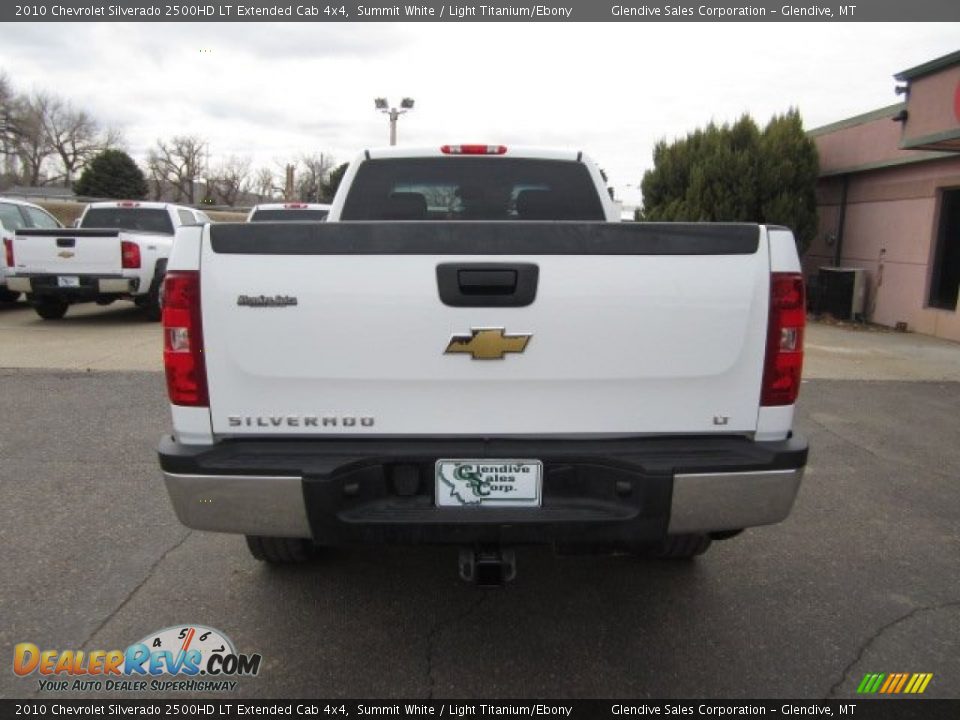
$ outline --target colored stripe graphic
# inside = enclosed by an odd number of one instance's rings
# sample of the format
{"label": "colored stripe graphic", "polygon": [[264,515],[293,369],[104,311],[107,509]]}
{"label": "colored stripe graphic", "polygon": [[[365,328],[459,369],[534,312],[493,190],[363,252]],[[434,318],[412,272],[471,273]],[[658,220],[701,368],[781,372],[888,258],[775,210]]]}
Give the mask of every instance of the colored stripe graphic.
{"label": "colored stripe graphic", "polygon": [[923,694],[933,677],[933,673],[866,673],[857,688],[856,693],[861,694],[872,694],[876,693],[883,694]]}
{"label": "colored stripe graphic", "polygon": [[904,672],[901,676],[900,680],[892,691],[892,692],[896,693],[900,693],[903,687],[908,679],[908,675]]}
{"label": "colored stripe graphic", "polygon": [[885,694],[889,692],[891,687],[896,684],[899,679],[900,675],[895,673],[889,675],[879,691],[881,694]]}
{"label": "colored stripe graphic", "polygon": [[857,689],[857,693],[864,694],[871,694],[876,692],[885,677],[885,675],[881,673],[867,673],[864,677]]}

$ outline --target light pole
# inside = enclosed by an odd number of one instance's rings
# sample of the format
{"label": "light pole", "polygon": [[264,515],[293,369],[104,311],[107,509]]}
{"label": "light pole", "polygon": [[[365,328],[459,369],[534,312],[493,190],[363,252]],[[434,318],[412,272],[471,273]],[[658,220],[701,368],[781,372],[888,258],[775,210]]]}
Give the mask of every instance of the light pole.
{"label": "light pole", "polygon": [[389,116],[390,126],[390,146],[396,145],[396,132],[397,120],[399,116],[413,109],[414,105],[414,99],[407,97],[402,99],[399,109],[395,108],[391,108],[387,98],[375,98],[375,108],[381,112]]}

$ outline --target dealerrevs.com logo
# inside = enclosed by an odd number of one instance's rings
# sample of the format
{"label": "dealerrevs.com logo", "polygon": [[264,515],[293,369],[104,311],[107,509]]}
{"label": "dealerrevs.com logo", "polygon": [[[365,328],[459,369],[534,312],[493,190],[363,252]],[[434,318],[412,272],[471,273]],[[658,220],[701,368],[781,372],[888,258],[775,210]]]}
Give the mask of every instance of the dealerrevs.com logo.
{"label": "dealerrevs.com logo", "polygon": [[164,692],[233,691],[238,684],[237,677],[257,676],[262,658],[260,654],[238,654],[229,638],[219,630],[201,625],[190,624],[170,627],[151,634],[122,650],[70,650],[42,649],[29,641],[14,646],[13,672],[20,677],[36,677],[39,690],[50,692],[99,692],[108,691],[131,692],[153,691]]}

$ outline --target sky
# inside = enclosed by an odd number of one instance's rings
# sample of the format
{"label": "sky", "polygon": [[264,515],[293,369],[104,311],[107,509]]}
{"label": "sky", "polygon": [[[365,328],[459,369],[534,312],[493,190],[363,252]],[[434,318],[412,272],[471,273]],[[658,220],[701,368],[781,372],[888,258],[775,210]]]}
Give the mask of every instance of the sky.
{"label": "sky", "polygon": [[141,162],[156,139],[191,133],[208,140],[212,164],[226,155],[252,156],[254,165],[276,168],[301,155],[323,152],[345,162],[364,148],[388,144],[388,119],[374,109],[374,98],[384,96],[396,105],[406,96],[416,99],[415,109],[398,120],[399,144],[414,145],[472,142],[573,147],[593,157],[607,172],[619,198],[628,206],[640,203],[639,185],[658,139],[675,139],[710,122],[729,122],[748,112],[762,125],[773,115],[797,106],[808,129],[898,102],[893,74],[960,48],[960,23],[504,23],[231,23],[76,23],[0,24],[0,66],[18,91],[45,90],[59,94],[123,131],[127,150]]}

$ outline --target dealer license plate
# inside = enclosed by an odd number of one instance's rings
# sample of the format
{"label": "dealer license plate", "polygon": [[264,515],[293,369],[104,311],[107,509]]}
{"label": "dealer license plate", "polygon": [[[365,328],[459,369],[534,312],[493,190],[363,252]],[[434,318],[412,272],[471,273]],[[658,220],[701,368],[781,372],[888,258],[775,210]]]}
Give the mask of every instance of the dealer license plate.
{"label": "dealer license plate", "polygon": [[58,276],[57,281],[58,283],[58,287],[67,288],[75,288],[80,286],[79,277],[75,276]]}
{"label": "dealer license plate", "polygon": [[539,460],[491,459],[441,459],[436,462],[435,471],[436,505],[440,507],[537,507],[541,506],[542,464]]}

